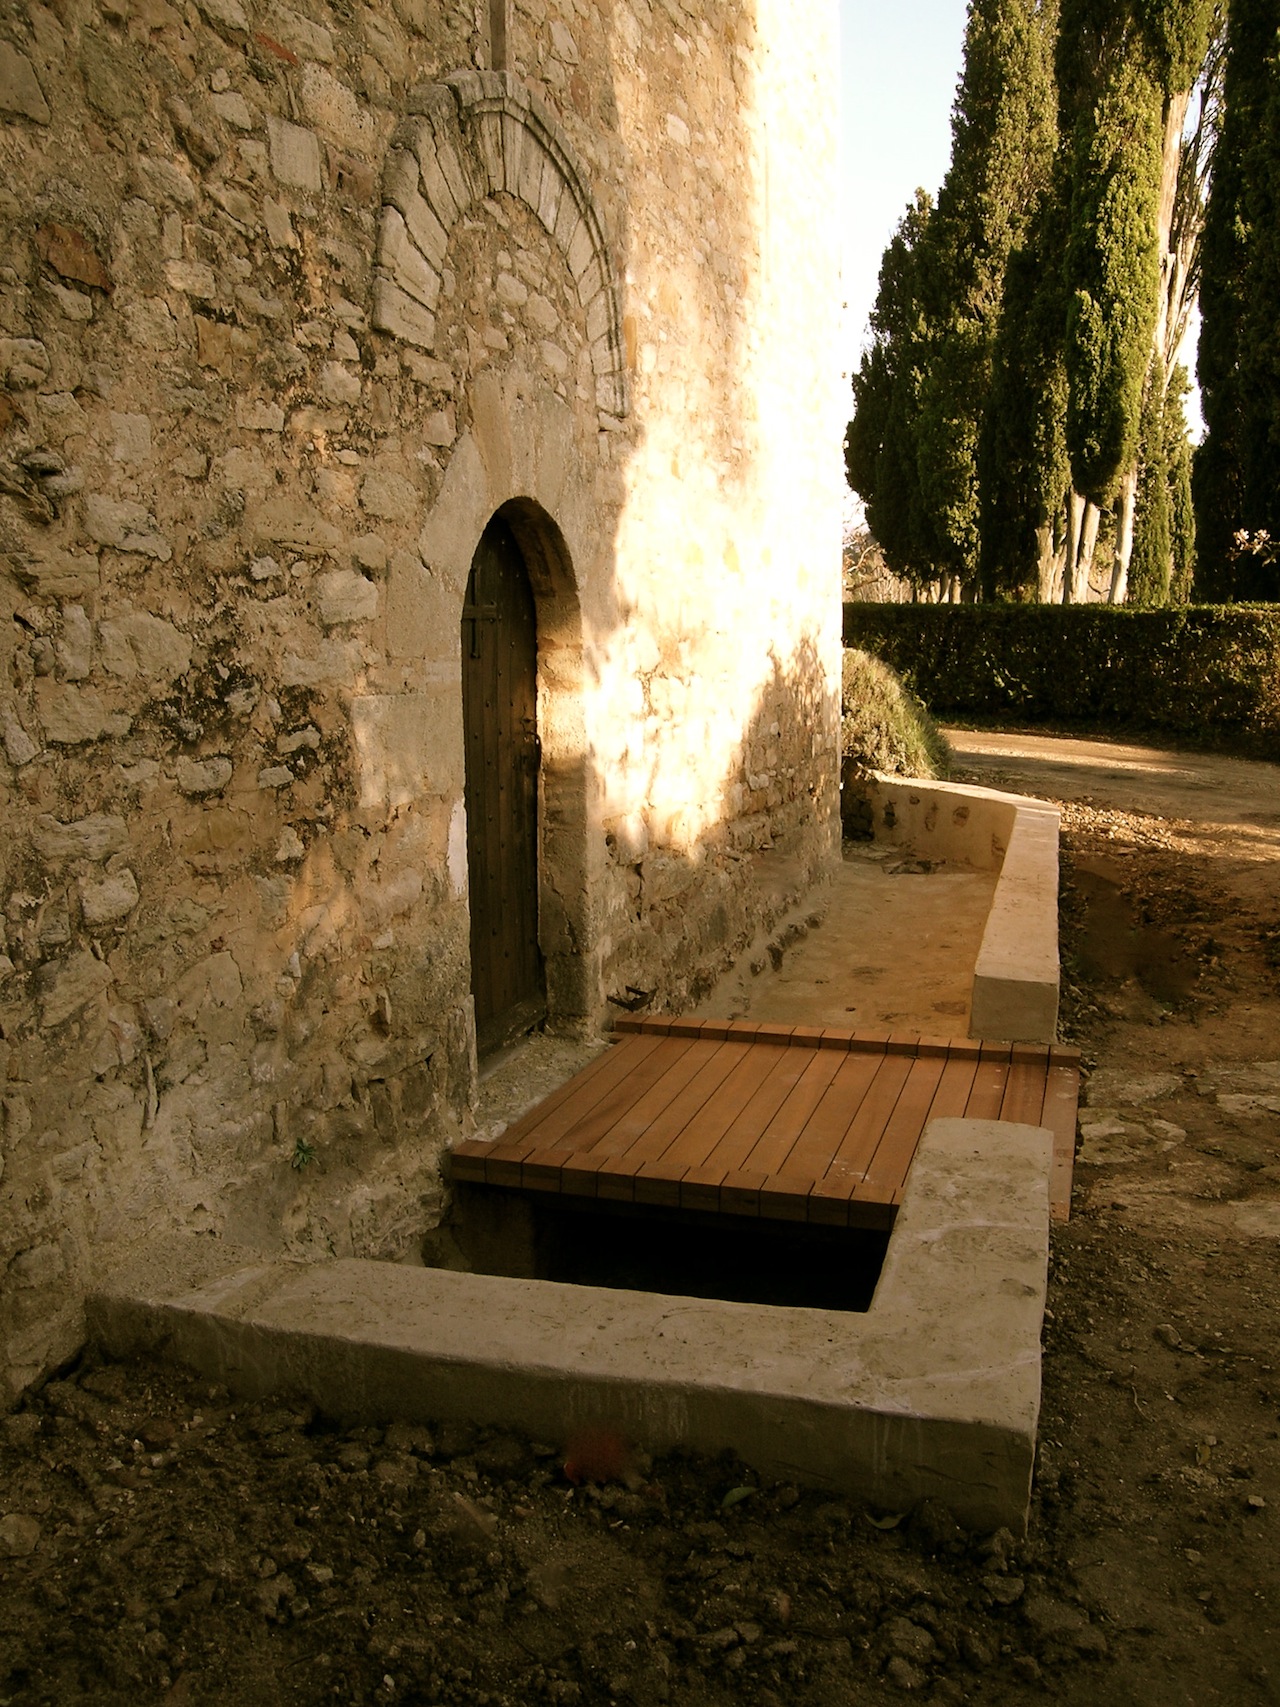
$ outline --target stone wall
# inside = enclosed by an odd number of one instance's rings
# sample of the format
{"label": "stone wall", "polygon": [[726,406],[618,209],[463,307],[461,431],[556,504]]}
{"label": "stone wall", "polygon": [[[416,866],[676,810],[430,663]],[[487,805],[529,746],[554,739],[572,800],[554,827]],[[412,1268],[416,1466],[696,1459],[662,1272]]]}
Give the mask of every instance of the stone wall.
{"label": "stone wall", "polygon": [[0,1340],[8,1395],[75,1349],[86,1285],[145,1241],[179,1230],[301,1256],[404,1256],[441,1211],[440,1151],[467,1126],[474,1087],[460,688],[460,611],[471,557],[488,517],[503,508],[528,557],[538,603],[542,809],[541,933],[553,1026],[596,1031],[635,993],[678,1008],[702,993],[744,940],[823,873],[836,825],[840,443],[833,248],[834,9],[808,0],[515,0],[504,67],[492,67],[487,3],[56,0],[10,6],[0,17],[0,1035]]}

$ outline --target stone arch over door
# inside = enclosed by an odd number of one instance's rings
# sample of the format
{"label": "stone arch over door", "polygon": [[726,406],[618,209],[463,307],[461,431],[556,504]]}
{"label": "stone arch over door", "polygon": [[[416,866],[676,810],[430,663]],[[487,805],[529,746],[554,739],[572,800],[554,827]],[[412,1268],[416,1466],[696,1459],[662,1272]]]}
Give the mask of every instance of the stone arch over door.
{"label": "stone arch over door", "polygon": [[563,255],[585,317],[599,409],[619,419],[628,413],[625,358],[617,284],[601,214],[586,176],[561,128],[540,101],[510,72],[461,71],[415,92],[409,99],[410,114],[397,129],[385,168],[373,306],[373,326],[430,352],[434,347],[436,310],[450,232],[472,203],[503,191],[524,202]]}

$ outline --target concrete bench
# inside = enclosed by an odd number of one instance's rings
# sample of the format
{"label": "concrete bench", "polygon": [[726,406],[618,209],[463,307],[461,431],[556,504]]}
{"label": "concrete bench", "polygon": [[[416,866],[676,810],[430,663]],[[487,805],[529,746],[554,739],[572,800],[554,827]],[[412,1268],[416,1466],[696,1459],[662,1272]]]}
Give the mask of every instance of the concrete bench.
{"label": "concrete bench", "polygon": [[1047,803],[984,788],[940,782],[877,775],[844,785],[856,788],[871,804],[874,838],[929,860],[944,860],[999,874],[973,978],[970,1035],[991,1040],[1048,1044],[1056,1038],[1060,980],[1057,921],[1059,810]]}

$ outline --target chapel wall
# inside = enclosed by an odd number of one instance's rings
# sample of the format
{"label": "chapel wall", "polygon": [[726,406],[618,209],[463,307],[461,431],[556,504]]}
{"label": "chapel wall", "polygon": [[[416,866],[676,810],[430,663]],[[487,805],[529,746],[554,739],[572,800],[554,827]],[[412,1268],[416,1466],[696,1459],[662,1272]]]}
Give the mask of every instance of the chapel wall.
{"label": "chapel wall", "polygon": [[542,922],[554,1024],[586,1032],[606,1025],[629,985],[677,1008],[708,986],[736,947],[821,874],[833,848],[839,627],[837,378],[822,365],[835,288],[828,243],[806,231],[829,189],[831,44],[807,6],[568,1],[513,7],[509,71],[592,198],[611,266],[613,334],[535,206],[506,188],[478,198],[444,232],[430,314],[385,307],[387,162],[415,131],[416,95],[456,73],[488,71],[487,6],[67,0],[14,6],[0,25],[0,1073],[0,1340],[10,1395],[75,1349],[93,1275],[174,1231],[298,1255],[405,1256],[442,1211],[441,1151],[468,1126],[474,1087],[459,680],[461,601],[472,551],[491,513],[513,503],[547,558],[539,585],[544,867]]}

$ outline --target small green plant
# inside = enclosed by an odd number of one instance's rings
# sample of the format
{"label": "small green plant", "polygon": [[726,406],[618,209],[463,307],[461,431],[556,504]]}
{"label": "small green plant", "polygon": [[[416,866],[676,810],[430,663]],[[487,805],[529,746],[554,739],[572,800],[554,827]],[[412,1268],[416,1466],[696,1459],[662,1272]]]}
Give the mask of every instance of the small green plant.
{"label": "small green plant", "polygon": [[295,1171],[300,1171],[307,1167],[315,1158],[315,1147],[303,1137],[298,1137],[291,1157],[290,1164]]}
{"label": "small green plant", "polygon": [[951,755],[947,743],[923,703],[907,689],[893,669],[865,651],[849,648],[844,652],[842,672],[841,759],[880,772],[926,778],[946,777]]}

